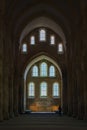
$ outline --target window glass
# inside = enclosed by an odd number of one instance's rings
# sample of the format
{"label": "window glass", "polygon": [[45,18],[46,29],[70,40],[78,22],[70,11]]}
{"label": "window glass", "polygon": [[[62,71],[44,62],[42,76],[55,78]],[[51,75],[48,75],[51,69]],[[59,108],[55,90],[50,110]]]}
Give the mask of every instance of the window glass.
{"label": "window glass", "polygon": [[61,42],[59,45],[58,43],[58,52],[63,52],[63,46]]}
{"label": "window glass", "polygon": [[53,36],[50,37],[50,42],[52,45],[55,44],[55,37]]}
{"label": "window glass", "polygon": [[22,52],[27,52],[27,44],[25,42],[22,46]]}
{"label": "window glass", "polygon": [[45,41],[46,39],[46,33],[44,29],[41,29],[40,32],[40,41]]}
{"label": "window glass", "polygon": [[30,44],[33,45],[35,44],[35,37],[33,36],[31,36],[30,40]]}
{"label": "window glass", "polygon": [[37,66],[33,66],[32,71],[32,76],[33,76],[37,77],[38,75],[38,67]]}
{"label": "window glass", "polygon": [[29,82],[28,91],[28,96],[30,97],[34,97],[35,95],[35,86],[33,82],[31,82],[30,84]]}
{"label": "window glass", "polygon": [[42,97],[46,97],[47,95],[47,83],[46,82],[42,82],[40,88],[40,96]]}
{"label": "window glass", "polygon": [[53,97],[58,97],[59,95],[59,84],[58,83],[54,83],[53,86]]}
{"label": "window glass", "polygon": [[44,61],[42,64],[41,62],[40,69],[40,76],[47,76],[47,65]]}
{"label": "window glass", "polygon": [[49,75],[50,77],[54,77],[55,75],[55,67],[54,66],[50,66],[49,71]]}

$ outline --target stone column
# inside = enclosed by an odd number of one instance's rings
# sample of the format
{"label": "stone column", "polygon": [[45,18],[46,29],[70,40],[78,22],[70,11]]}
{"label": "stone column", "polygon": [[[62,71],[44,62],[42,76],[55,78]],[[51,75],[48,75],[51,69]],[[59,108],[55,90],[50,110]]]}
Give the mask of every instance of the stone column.
{"label": "stone column", "polygon": [[13,76],[12,74],[9,78],[9,117],[13,118],[12,117],[14,116],[13,107]]}
{"label": "stone column", "polygon": [[[65,114],[67,114],[68,107],[67,103],[68,105],[68,101],[66,100],[68,100],[67,89],[67,72],[66,67],[62,72],[63,77],[63,81],[60,82],[63,82],[62,91],[62,96],[63,100],[62,98],[63,102],[63,107],[62,107],[64,115]],[[60,80],[61,80],[61,79],[60,78]]]}
{"label": "stone column", "polygon": [[0,15],[0,121],[4,120],[3,119],[3,38],[2,27],[1,14]]}
{"label": "stone column", "polygon": [[3,109],[4,119],[8,119],[9,117],[9,70],[10,72],[9,65],[9,48],[8,39],[6,33],[6,29],[5,31],[6,27],[4,30],[4,38],[5,36],[4,41],[4,55],[3,53],[4,58],[3,61],[4,59],[3,64],[3,76],[4,74],[3,81],[3,96],[4,94],[3,99]]}
{"label": "stone column", "polygon": [[83,62],[82,57],[84,49],[83,51],[83,45],[81,37],[82,37],[80,34],[81,29],[79,26],[80,29],[78,29],[78,38],[77,51],[77,55],[76,60],[77,58],[77,64],[76,68],[77,76],[76,75],[77,79],[77,88],[78,94],[77,92],[78,102],[78,119],[83,119],[84,111],[84,86],[83,88],[84,82],[83,71],[83,67],[82,66]]}
{"label": "stone column", "polygon": [[3,82],[4,80],[3,87],[3,109],[4,119],[8,119],[9,117],[9,108],[8,110],[9,106],[9,85],[8,87],[9,83],[8,79],[9,81],[8,76],[8,66],[5,62],[4,64],[5,64],[4,69],[4,74],[3,72],[4,76]]}
{"label": "stone column", "polygon": [[67,88],[68,102],[68,113],[67,113],[70,117],[72,114],[72,42],[70,42],[70,39],[67,44],[67,49],[68,47],[67,52],[67,78],[68,84],[67,82],[68,87]]}
{"label": "stone column", "polygon": [[19,98],[20,102],[19,106],[20,108],[19,112],[22,113],[24,113],[24,80],[22,75],[20,78],[20,84],[19,88],[20,86],[19,91]]}
{"label": "stone column", "polygon": [[[75,117],[77,117],[78,104],[78,100],[77,96],[78,94],[77,85],[77,81],[76,68],[76,55],[75,50],[72,52],[74,52],[73,55],[73,61],[72,59],[73,63],[73,71],[72,76],[73,82],[72,86],[73,84],[72,89],[72,94],[73,92],[72,96],[73,110],[72,116]],[[74,50],[76,47],[74,44]]]}
{"label": "stone column", "polygon": [[[86,61],[87,57],[87,39],[86,41],[87,37],[87,29],[86,31],[85,40],[84,53],[84,69],[83,73],[84,81],[83,86],[84,84],[84,119],[86,119],[87,121],[87,59]],[[87,25],[86,24],[86,26],[87,26]]]}
{"label": "stone column", "polygon": [[81,13],[80,11],[81,15],[81,21],[80,19],[81,23],[81,27],[80,25],[81,29],[81,32],[80,32],[82,39],[81,37],[82,41],[81,40],[82,43],[82,48],[83,46],[82,50],[81,65],[82,70],[83,82],[84,95],[83,99],[84,103],[84,118],[87,119],[87,78],[86,80],[87,76],[87,1],[85,0],[82,1],[80,0],[80,9]]}
{"label": "stone column", "polygon": [[78,64],[78,45],[79,41],[78,30],[78,25],[77,27],[78,24],[78,20],[77,18],[76,28],[77,26],[76,31],[75,29],[75,34],[73,48],[73,60],[72,58],[73,64],[72,62],[73,66],[73,71],[72,75],[73,83],[73,99],[72,97],[73,103],[73,115],[71,116],[76,117],[77,117],[78,113],[78,83],[77,85],[78,76],[77,72],[78,66],[77,68]]}
{"label": "stone column", "polygon": [[77,96],[78,98],[78,119],[83,119],[83,112],[84,108],[83,97],[83,87],[82,89],[83,85],[83,82],[81,76],[82,72],[81,74],[80,70],[81,72],[80,68],[77,72],[77,78],[78,92]]}
{"label": "stone column", "polygon": [[[73,110],[73,116],[77,117],[78,119],[82,119],[83,115],[82,106],[83,108],[83,101],[82,103],[83,95],[83,87],[82,89],[83,85],[82,83],[83,83],[82,73],[81,66],[81,60],[82,52],[81,48],[82,50],[81,45],[81,41],[80,37],[81,39],[80,32],[80,27],[78,26],[77,29],[76,30],[76,34],[74,35],[76,35],[75,39],[76,39],[75,51],[76,57],[74,54],[75,60],[75,66],[74,67],[76,68],[73,68],[75,72],[75,75],[74,82],[76,77],[76,86],[74,86],[74,90],[75,94],[73,93],[74,96],[73,97],[74,101],[73,99],[74,103],[73,106],[74,110],[73,108],[74,112]],[[79,25],[79,18],[78,20],[78,24]],[[75,90],[76,88],[76,92]],[[76,97],[76,101],[75,99]]]}
{"label": "stone column", "polygon": [[[84,119],[86,119],[87,121],[87,63],[85,63],[84,68],[85,72],[84,73]],[[87,51],[86,49],[86,53],[85,58],[87,55]],[[87,48],[87,47],[86,46],[86,48]],[[86,61],[85,60],[85,62],[86,62]]]}
{"label": "stone column", "polygon": [[77,114],[78,108],[78,101],[77,94],[78,96],[77,83],[77,78],[76,75],[74,75],[74,79],[75,77],[76,79],[73,80],[74,84],[73,82],[73,100],[72,98],[73,102],[73,112],[72,116],[75,117],[77,117],[78,113]]}
{"label": "stone column", "polygon": [[14,106],[13,104],[14,113],[15,117],[16,115],[17,117],[19,112],[18,111],[19,107],[18,109],[19,105],[19,78],[20,80],[19,75],[19,66],[18,62],[19,64],[18,54],[19,48],[19,44],[15,44],[18,42],[16,41],[14,41],[13,45],[14,43],[14,81],[13,86],[14,84],[13,91],[13,98]]}
{"label": "stone column", "polygon": [[9,116],[12,117],[14,116],[13,107],[13,81],[14,75],[13,74],[14,70],[13,66],[14,68],[13,63],[14,65],[13,59],[14,61],[13,52],[13,46],[12,41],[10,35],[11,37],[10,33],[8,36],[9,50],[9,70],[10,68],[9,73]]}
{"label": "stone column", "polygon": [[4,32],[4,28],[3,30],[4,26],[4,14],[5,10],[4,6],[5,8],[5,4],[4,0],[2,1],[0,1],[0,121],[4,120],[3,119],[3,46]]}
{"label": "stone column", "polygon": [[14,114],[16,116],[18,116],[18,88],[17,79],[15,75],[14,77],[14,82],[13,95],[13,104],[14,102],[13,106]]}

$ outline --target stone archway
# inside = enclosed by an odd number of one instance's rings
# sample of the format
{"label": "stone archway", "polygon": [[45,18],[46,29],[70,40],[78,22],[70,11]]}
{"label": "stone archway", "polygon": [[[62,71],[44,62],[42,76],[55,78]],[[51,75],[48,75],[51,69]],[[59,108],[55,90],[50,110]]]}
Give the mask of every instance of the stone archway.
{"label": "stone archway", "polygon": [[32,32],[30,31],[38,27],[42,27],[43,26],[51,29],[59,35],[63,42],[65,50],[66,50],[66,38],[64,33],[63,30],[60,25],[53,20],[49,18],[45,17],[37,17],[39,18],[34,18],[36,19],[32,20],[32,22],[28,23],[22,31],[22,33],[21,33],[19,41],[21,47],[21,45],[22,41],[25,36],[30,32]]}
{"label": "stone archway", "polygon": [[[62,102],[63,98],[62,95],[63,97],[62,93],[63,89],[62,91],[63,87],[62,88],[63,85],[62,74],[61,70],[56,61],[49,57],[45,55],[41,55],[37,57],[32,60],[26,67],[24,73],[24,111],[28,110],[27,109],[26,104],[27,106],[27,97],[26,99],[27,92],[26,94],[27,90],[26,91],[27,87],[27,83],[26,82],[28,81],[26,81],[28,73],[31,67],[36,63],[42,59],[44,59],[50,62],[54,65],[55,65],[59,73],[60,77],[60,83],[61,89],[60,94],[61,92],[60,96],[60,100],[61,104],[62,107],[63,101]],[[49,95],[47,99],[35,99],[35,103],[39,104],[40,108],[41,109],[37,111],[43,111],[43,110],[47,111],[47,106],[50,106],[53,100],[52,99],[51,97],[50,99]],[[44,108],[45,109],[41,108],[43,104]]]}

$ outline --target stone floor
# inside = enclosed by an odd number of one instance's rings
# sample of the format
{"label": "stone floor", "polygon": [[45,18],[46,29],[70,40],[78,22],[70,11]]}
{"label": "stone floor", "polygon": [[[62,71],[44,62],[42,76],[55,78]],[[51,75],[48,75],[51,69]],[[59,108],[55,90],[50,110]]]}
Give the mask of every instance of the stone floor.
{"label": "stone floor", "polygon": [[33,130],[37,129],[41,130],[45,129],[43,130],[66,130],[64,129],[71,130],[87,130],[87,121],[82,120],[78,120],[74,118],[65,116],[59,116],[58,114],[50,113],[40,113],[36,114],[34,113],[32,114],[24,114],[17,117],[15,117],[9,120],[5,120],[4,122],[0,122],[0,130],[8,130],[6,129],[13,130]]}

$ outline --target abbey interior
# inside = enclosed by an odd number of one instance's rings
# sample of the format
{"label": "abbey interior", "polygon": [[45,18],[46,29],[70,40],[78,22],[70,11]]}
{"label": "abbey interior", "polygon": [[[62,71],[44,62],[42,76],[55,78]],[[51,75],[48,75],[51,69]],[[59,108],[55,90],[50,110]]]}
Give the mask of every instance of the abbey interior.
{"label": "abbey interior", "polygon": [[5,121],[3,120],[9,119],[24,113],[27,111],[36,112],[54,112],[58,110],[59,106],[61,106],[64,115],[66,115],[80,119],[87,119],[87,62],[86,54],[87,56],[87,0],[27,0],[0,0],[0,121]]}

